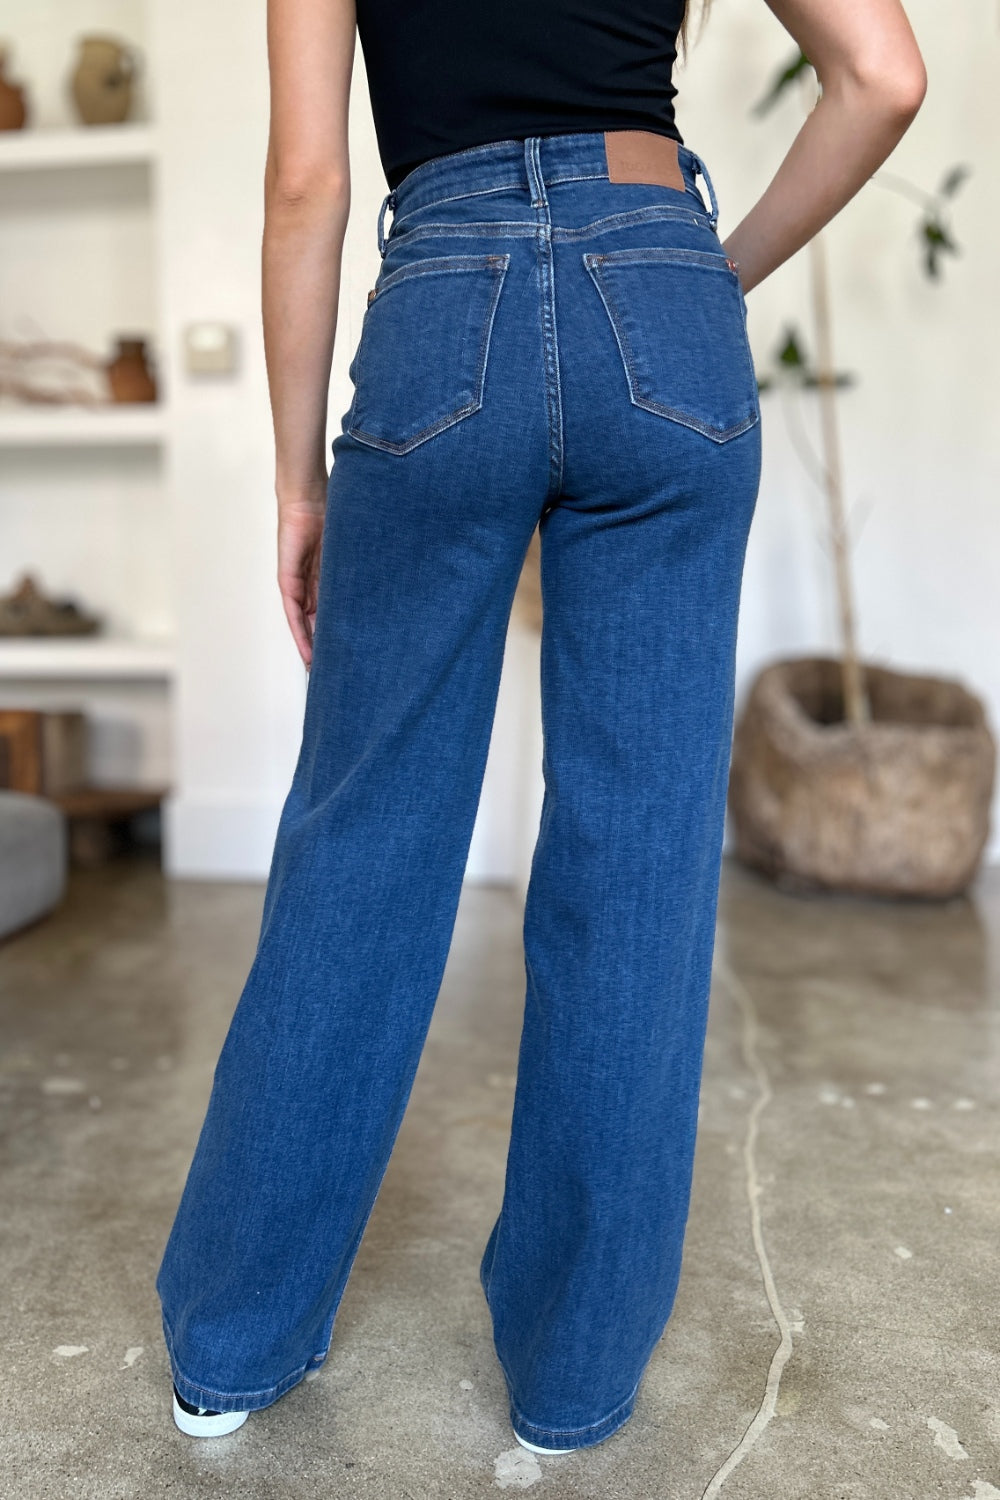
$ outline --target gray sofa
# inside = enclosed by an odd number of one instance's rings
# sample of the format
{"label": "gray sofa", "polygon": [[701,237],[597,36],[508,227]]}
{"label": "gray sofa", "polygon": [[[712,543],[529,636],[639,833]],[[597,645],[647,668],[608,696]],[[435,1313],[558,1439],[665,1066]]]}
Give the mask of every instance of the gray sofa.
{"label": "gray sofa", "polygon": [[68,833],[65,815],[59,806],[44,797],[18,791],[0,790],[0,939],[35,921],[60,903],[66,888],[68,861]]}

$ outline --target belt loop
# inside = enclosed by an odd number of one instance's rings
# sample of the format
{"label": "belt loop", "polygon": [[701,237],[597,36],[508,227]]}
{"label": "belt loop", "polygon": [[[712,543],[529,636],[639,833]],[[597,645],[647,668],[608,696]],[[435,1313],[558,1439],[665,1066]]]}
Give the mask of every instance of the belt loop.
{"label": "belt loop", "polygon": [[697,170],[703,177],[708,188],[710,200],[710,208],[709,217],[712,228],[716,229],[718,222],[718,204],[711,178],[702,160],[695,152],[691,151],[691,157],[696,166]]}
{"label": "belt loop", "polygon": [[380,256],[384,256],[386,244],[386,238],[384,234],[384,220],[387,207],[395,210],[396,202],[396,195],[395,190],[390,190],[385,196],[380,207],[377,230],[378,246]]}

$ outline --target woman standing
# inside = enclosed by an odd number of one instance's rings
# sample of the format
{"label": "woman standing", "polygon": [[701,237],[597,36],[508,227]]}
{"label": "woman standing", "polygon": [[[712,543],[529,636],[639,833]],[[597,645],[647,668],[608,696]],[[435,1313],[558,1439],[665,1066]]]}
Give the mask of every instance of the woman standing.
{"label": "woman standing", "polygon": [[[174,1420],[193,1436],[230,1432],[325,1361],[341,1296],[405,1109],[445,965],[484,771],[512,598],[532,531],[540,526],[544,615],[541,674],[545,792],[524,917],[527,990],[504,1197],[479,1267],[518,1441],[550,1454],[595,1444],[623,1426],[674,1301],[687,1214],[714,934],[732,721],[735,637],[745,547],[760,482],[760,412],[745,328],[746,294],[835,215],[889,154],[918,110],[927,80],[900,0],[767,0],[815,66],[823,91],[762,198],[722,243],[709,170],[674,124],[672,76],[684,0],[356,0],[269,0],[272,130],[266,172],[264,326],[276,440],[279,583],[289,624],[309,674],[301,750],[278,827],[257,950],[218,1063],[208,1111],[157,1281],[175,1385]],[[364,52],[387,192],[377,226],[381,263],[350,372],[355,389],[326,473],[325,422],[349,191],[348,98],[356,29]]]}

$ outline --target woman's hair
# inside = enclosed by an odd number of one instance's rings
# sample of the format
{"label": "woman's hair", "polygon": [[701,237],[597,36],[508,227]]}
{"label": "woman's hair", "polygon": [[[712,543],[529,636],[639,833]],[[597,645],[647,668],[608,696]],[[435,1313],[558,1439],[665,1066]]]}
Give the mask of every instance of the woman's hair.
{"label": "woman's hair", "polygon": [[[690,31],[693,9],[692,0],[686,0],[679,35],[679,51],[682,57],[686,59],[691,43]],[[704,25],[712,0],[698,0],[700,11],[700,17],[699,36]]]}

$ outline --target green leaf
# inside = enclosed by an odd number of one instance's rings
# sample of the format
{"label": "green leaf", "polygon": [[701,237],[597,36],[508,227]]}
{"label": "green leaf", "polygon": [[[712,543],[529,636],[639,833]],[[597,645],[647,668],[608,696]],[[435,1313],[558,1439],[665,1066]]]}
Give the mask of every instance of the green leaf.
{"label": "green leaf", "polygon": [[798,369],[805,370],[807,363],[802,351],[794,328],[787,328],[785,341],[776,356],[779,363],[787,369]]}
{"label": "green leaf", "polygon": [[959,164],[948,171],[938,191],[940,195],[948,197],[953,196],[958,189],[971,173],[971,167],[966,164]]}
{"label": "green leaf", "polygon": [[766,95],[752,108],[752,113],[760,116],[766,113],[794,81],[808,68],[812,66],[805,54],[800,50],[797,56],[787,65],[779,71]]}
{"label": "green leaf", "polygon": [[[784,340],[776,350],[773,358],[781,379],[786,381],[790,380],[806,389],[817,389],[823,384],[817,371],[812,367],[806,354],[798,330],[792,325],[786,325]],[[848,372],[834,373],[832,384],[837,387],[846,387],[856,383],[856,377]],[[757,381],[760,389],[769,388],[776,383],[767,376],[764,381]]]}
{"label": "green leaf", "polygon": [[942,254],[950,254],[954,256],[961,254],[961,247],[953,240],[947,227],[936,216],[930,215],[920,224],[918,232],[922,243],[924,268],[931,279],[940,280],[942,272],[941,259]]}

